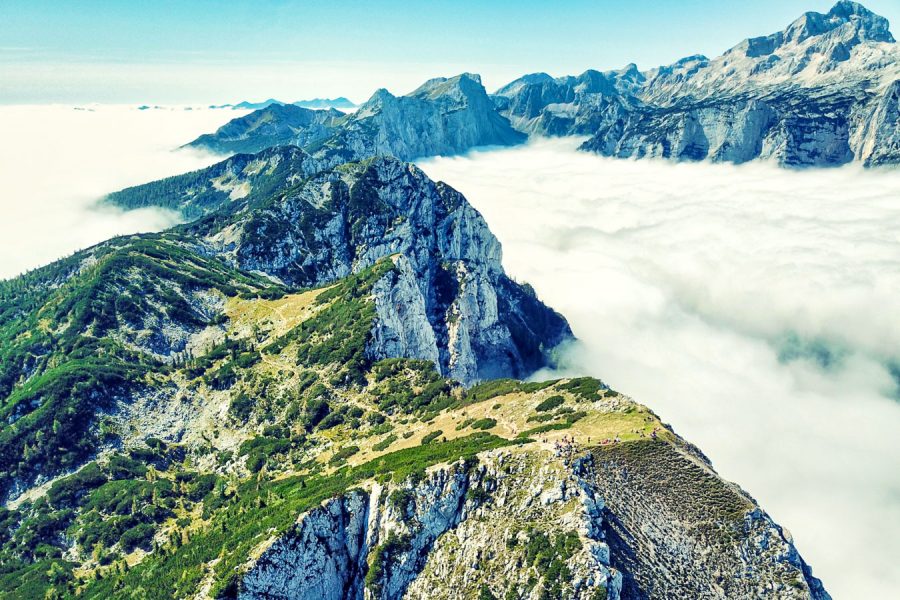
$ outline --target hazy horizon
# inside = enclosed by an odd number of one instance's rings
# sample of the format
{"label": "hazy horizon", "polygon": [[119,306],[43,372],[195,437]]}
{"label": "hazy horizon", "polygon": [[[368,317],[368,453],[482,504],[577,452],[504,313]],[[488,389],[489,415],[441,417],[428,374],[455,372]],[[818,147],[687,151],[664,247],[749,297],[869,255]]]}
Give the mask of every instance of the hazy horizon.
{"label": "hazy horizon", "polygon": [[[0,29],[0,79],[7,83],[0,91],[0,104],[101,103],[195,104],[200,105],[258,101],[272,97],[285,101],[344,95],[359,104],[382,86],[399,95],[410,91],[429,78],[466,72],[480,73],[489,92],[526,73],[544,71],[556,76],[580,73],[588,69],[615,70],[633,62],[645,70],[695,54],[718,55],[746,38],[777,32],[807,11],[828,12],[833,0],[771,1],[739,5],[701,0],[661,5],[650,0],[593,2],[579,0],[547,9],[540,2],[433,3],[425,10],[394,2],[373,6],[355,0],[334,5],[276,0],[259,2],[193,3],[158,2],[148,5],[93,0],[76,4],[45,0],[26,3],[6,2]],[[873,0],[863,5],[894,22],[900,21],[900,5],[892,0]]]}

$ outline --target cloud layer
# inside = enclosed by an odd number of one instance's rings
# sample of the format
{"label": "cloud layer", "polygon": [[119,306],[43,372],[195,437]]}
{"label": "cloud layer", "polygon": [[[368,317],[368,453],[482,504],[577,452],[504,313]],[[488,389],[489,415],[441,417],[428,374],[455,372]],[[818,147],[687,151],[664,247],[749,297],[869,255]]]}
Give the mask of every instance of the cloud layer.
{"label": "cloud layer", "polygon": [[420,164],[431,176],[456,186],[481,211],[504,245],[506,267],[514,277],[532,283],[543,299],[568,317],[580,341],[563,354],[566,372],[596,375],[655,410],[680,433],[703,449],[723,476],[738,482],[793,534],[801,552],[835,597],[890,597],[900,584],[894,557],[900,556],[900,465],[898,382],[888,367],[900,354],[900,172],[868,172],[856,169],[792,172],[761,164],[739,166],[618,161],[576,152],[572,141],[550,141],[515,149],[475,152],[466,157],[431,159]]}
{"label": "cloud layer", "polygon": [[160,109],[141,111],[129,106],[94,106],[77,109],[69,106],[0,106],[0,131],[4,134],[0,147],[0,215],[0,237],[5,249],[0,255],[0,278],[7,278],[118,234],[161,229],[176,223],[176,216],[170,212],[148,209],[128,213],[96,206],[96,200],[105,194],[121,188],[212,164],[217,158],[192,151],[173,151],[180,145],[238,115],[235,111]]}

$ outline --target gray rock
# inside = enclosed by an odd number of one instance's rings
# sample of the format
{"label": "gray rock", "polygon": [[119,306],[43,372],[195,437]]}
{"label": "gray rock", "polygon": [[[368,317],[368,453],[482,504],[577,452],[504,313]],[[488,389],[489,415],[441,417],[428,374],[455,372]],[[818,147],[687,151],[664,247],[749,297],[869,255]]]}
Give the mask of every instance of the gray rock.
{"label": "gray rock", "polygon": [[250,114],[230,121],[218,129],[215,133],[202,135],[185,146],[205,149],[219,153],[255,153],[270,147],[285,145],[304,146],[320,142],[333,134],[345,113],[335,109],[319,110],[293,105],[273,103]]}
{"label": "gray rock", "polygon": [[549,350],[572,334],[563,318],[542,304],[528,287],[515,283],[503,273],[500,245],[479,213],[458,192],[445,184],[432,182],[420,169],[394,159],[381,158],[318,174],[278,200],[251,212],[239,212],[224,227],[220,222],[198,223],[193,229],[204,237],[208,252],[226,257],[242,269],[267,273],[295,286],[321,286],[368,267],[383,258],[396,255],[395,269],[375,286],[376,319],[368,352],[373,359],[404,356],[434,361],[443,374],[467,384],[496,377],[524,377],[547,363]]}
{"label": "gray rock", "polygon": [[900,53],[885,19],[852,2],[840,1],[826,15],[809,11],[780,33],[745,40],[718,57],[693,56],[641,73],[632,66],[604,73],[589,71],[580,76],[553,79],[543,74],[526,76],[500,89],[495,96],[495,104],[520,130],[545,135],[591,135],[581,149],[615,157],[628,158],[658,157],[674,160],[706,160],[739,163],[762,158],[786,166],[834,166],[857,160],[868,166],[900,162],[896,83],[900,77]]}
{"label": "gray rock", "polygon": [[[608,455],[596,450],[569,465],[539,454],[494,452],[482,454],[475,465],[461,461],[439,469],[417,481],[371,486],[371,492],[354,491],[300,516],[296,527],[276,538],[260,557],[245,566],[239,585],[239,597],[246,600],[335,598],[400,599],[463,599],[476,597],[484,585],[496,590],[517,589],[536,599],[543,588],[536,571],[522,564],[524,548],[537,530],[552,536],[570,531],[578,536],[580,547],[565,559],[570,579],[564,582],[564,597],[587,600],[604,590],[607,598],[788,598],[826,600],[830,597],[805,564],[787,534],[738,488],[723,481],[687,446],[659,442],[652,451],[652,460],[626,454]],[[548,502],[534,503],[532,490],[554,491]],[[734,505],[733,513],[722,510],[722,506]]]}

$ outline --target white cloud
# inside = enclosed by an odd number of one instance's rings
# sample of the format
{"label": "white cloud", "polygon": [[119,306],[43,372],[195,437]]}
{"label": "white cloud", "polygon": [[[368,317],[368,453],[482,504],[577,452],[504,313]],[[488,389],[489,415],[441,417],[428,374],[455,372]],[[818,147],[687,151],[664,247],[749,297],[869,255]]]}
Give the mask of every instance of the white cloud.
{"label": "white cloud", "polygon": [[[423,162],[426,172],[459,188],[484,215],[504,245],[506,267],[515,277],[533,283],[543,298],[568,317],[581,341],[564,355],[569,371],[595,374],[649,406],[709,455],[720,472],[749,490],[777,520],[793,532],[801,552],[836,597],[890,597],[900,584],[893,557],[900,555],[900,443],[900,406],[893,396],[898,388],[883,364],[900,353],[900,172],[866,172],[851,168],[826,171],[789,172],[765,165],[725,166],[615,161],[575,152],[571,140]],[[117,234],[165,228],[174,222],[173,214],[154,210],[125,212],[95,208],[96,197],[120,188],[211,164],[216,158],[172,149],[236,116],[234,111],[137,110],[132,107],[95,106],[93,111],[60,106],[0,107],[1,240],[0,277],[11,276]],[[779,360],[792,333],[802,349],[816,342],[836,357],[827,371],[811,359]]]}
{"label": "white cloud", "polygon": [[186,110],[182,107],[141,111],[131,106],[88,106],[77,109],[70,106],[1,106],[0,111],[0,183],[2,187],[0,198],[0,236],[5,250],[0,255],[0,277],[9,277],[119,234],[158,230],[177,222],[176,214],[166,211],[149,209],[124,213],[115,209],[97,207],[96,200],[109,192],[162,177],[203,167],[219,160],[212,156],[192,151],[174,151],[177,147],[243,113],[239,111]]}
{"label": "white cloud", "polygon": [[512,275],[533,284],[543,299],[568,317],[580,342],[563,354],[568,372],[596,375],[650,407],[708,455],[722,475],[741,484],[794,536],[799,549],[836,598],[890,598],[900,586],[896,557],[900,555],[900,402],[886,362],[900,356],[900,173],[855,169],[789,171],[763,164],[741,166],[620,161],[575,152],[573,141],[546,141],[519,148],[422,161],[425,172],[458,188],[483,214],[504,245],[504,264]]}

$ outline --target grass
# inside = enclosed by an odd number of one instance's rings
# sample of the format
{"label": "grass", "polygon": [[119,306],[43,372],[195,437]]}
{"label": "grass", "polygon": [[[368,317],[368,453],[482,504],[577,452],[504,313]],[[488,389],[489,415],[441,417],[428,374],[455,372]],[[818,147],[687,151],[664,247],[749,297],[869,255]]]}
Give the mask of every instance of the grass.
{"label": "grass", "polygon": [[218,559],[213,571],[213,587],[210,595],[225,594],[235,586],[234,572],[261,543],[291,526],[299,515],[330,497],[341,494],[364,481],[376,477],[389,477],[399,481],[431,465],[470,458],[482,451],[519,443],[484,433],[476,433],[466,437],[409,448],[385,455],[355,467],[345,467],[329,475],[317,475],[264,482],[251,480],[241,484],[231,502],[215,514],[207,527],[193,535],[186,544],[149,556],[126,573],[91,582],[82,594],[87,598],[123,598],[135,594],[150,600],[190,596],[199,586],[206,565]]}

